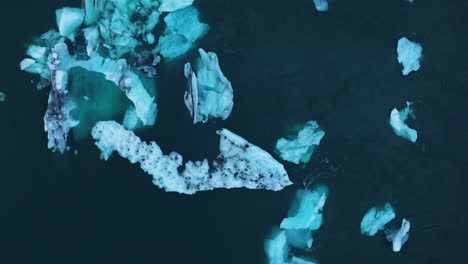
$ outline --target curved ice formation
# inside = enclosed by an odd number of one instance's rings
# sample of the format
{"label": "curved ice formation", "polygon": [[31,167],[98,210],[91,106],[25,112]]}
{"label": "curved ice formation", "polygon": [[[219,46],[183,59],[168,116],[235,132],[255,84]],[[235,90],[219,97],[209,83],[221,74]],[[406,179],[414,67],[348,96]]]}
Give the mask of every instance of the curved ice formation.
{"label": "curved ice formation", "polygon": [[159,39],[158,44],[154,50],[155,53],[159,53],[168,60],[179,56],[185,53],[191,49],[196,41],[206,34],[210,26],[199,21],[199,12],[194,6],[190,6],[171,13],[167,15],[164,19],[166,26],[164,33]]}
{"label": "curved ice formation", "polygon": [[391,230],[387,231],[387,237],[386,237],[389,242],[392,242],[392,250],[395,252],[399,252],[404,244],[406,243],[409,237],[410,223],[408,220],[404,219],[403,218],[401,228],[397,230]]}
{"label": "curved ice formation", "polygon": [[415,71],[419,70],[420,66],[420,61],[422,54],[422,46],[417,43],[409,41],[405,36],[398,41],[397,46],[398,62],[403,65],[402,75],[408,75],[411,71]]}
{"label": "curved ice formation", "polygon": [[395,212],[392,206],[388,203],[386,203],[383,208],[374,207],[368,210],[363,218],[361,222],[361,234],[370,236],[374,236],[378,231],[383,230],[385,225],[395,218]]}
{"label": "curved ice formation", "polygon": [[213,52],[206,53],[203,49],[199,49],[200,59],[198,59],[193,70],[190,63],[186,63],[184,67],[185,76],[188,80],[188,88],[184,95],[184,101],[193,119],[193,123],[203,122],[207,122],[209,118],[221,118],[224,120],[228,118],[233,108],[233,90],[230,82],[223,74],[220,68],[217,55]]}
{"label": "curved ice formation", "polygon": [[177,192],[187,194],[219,188],[244,188],[254,189],[280,190],[291,184],[284,167],[265,151],[226,129],[217,132],[220,136],[220,153],[210,167],[206,159],[194,162],[188,161],[183,166],[183,157],[175,151],[166,156],[155,142],[147,143],[143,142],[131,131],[127,130],[121,125],[113,121],[101,121],[96,124],[92,131],[92,137],[96,140],[96,144],[101,151],[101,158],[107,160],[113,151],[117,151],[122,157],[126,158],[132,163],[138,162],[143,170],[153,176],[153,183],[159,187],[171,192]]}
{"label": "curved ice formation", "polygon": [[399,111],[396,108],[391,111],[389,121],[392,128],[396,135],[397,135],[412,142],[416,142],[418,136],[417,131],[409,127],[406,123],[407,120],[410,116],[414,118],[412,107],[412,102],[406,102],[406,106],[403,110]]}
{"label": "curved ice formation", "polygon": [[276,150],[279,154],[282,159],[296,164],[309,162],[316,148],[320,143],[325,134],[325,133],[318,125],[315,121],[308,121],[298,133],[296,137],[293,139],[280,138],[277,142],[276,146]]}
{"label": "curved ice formation", "polygon": [[327,0],[314,0],[314,3],[317,11],[322,11],[320,12],[328,11],[328,4]]}

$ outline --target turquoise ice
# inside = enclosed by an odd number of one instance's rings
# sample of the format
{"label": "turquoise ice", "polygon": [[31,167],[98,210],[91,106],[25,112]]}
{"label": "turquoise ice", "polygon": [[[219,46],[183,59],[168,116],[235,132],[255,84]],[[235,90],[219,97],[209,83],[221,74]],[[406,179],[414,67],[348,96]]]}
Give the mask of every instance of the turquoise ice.
{"label": "turquoise ice", "polygon": [[158,11],[163,12],[171,12],[179,10],[189,6],[195,1],[193,0],[161,0],[160,7],[159,5]]}
{"label": "turquoise ice", "polygon": [[285,230],[274,230],[270,237],[271,238],[266,239],[264,246],[268,261],[269,264],[282,264],[286,263],[288,256],[289,252],[289,248],[287,244]]}
{"label": "turquoise ice", "polygon": [[61,36],[66,37],[74,41],[74,34],[83,23],[85,17],[83,9],[79,8],[65,7],[56,11],[56,17],[58,29]]}
{"label": "turquoise ice", "polygon": [[223,74],[220,68],[218,58],[216,54],[212,52],[206,53],[203,49],[199,49],[200,56],[193,69],[190,63],[186,63],[184,67],[185,76],[188,80],[188,85],[187,90],[184,95],[184,101],[193,119],[193,124],[200,122],[205,123],[211,118],[220,118],[224,120],[228,118],[233,108],[233,90],[230,82]]}
{"label": "turquoise ice", "polygon": [[395,218],[395,212],[392,206],[388,202],[382,207],[374,207],[368,210],[364,216],[361,222],[361,234],[370,236],[374,236],[378,231],[383,230],[385,225]]}
{"label": "turquoise ice", "polygon": [[297,135],[289,139],[285,138],[278,139],[276,146],[276,150],[279,154],[282,159],[296,164],[309,162],[315,150],[320,143],[325,134],[325,133],[318,125],[315,121],[309,121],[301,128]]}
{"label": "turquoise ice", "polygon": [[406,243],[409,237],[410,223],[408,220],[404,219],[403,218],[402,223],[400,229],[396,230],[388,230],[387,233],[387,240],[392,243],[392,250],[395,252],[399,252],[404,244]]}
{"label": "turquoise ice", "polygon": [[6,96],[5,93],[4,93],[0,91],[0,102],[4,102],[6,100]]}
{"label": "turquoise ice", "polygon": [[402,75],[408,75],[410,72],[419,70],[420,66],[420,62],[422,55],[422,47],[419,43],[412,42],[405,37],[403,37],[398,41],[397,46],[397,56],[398,62],[403,65]]}
{"label": "turquoise ice", "polygon": [[[169,192],[176,192],[186,194],[191,194],[201,191],[211,190],[217,188],[236,188],[263,189],[277,191],[291,184],[287,173],[282,164],[277,161],[265,151],[226,129],[217,132],[220,136],[219,149],[220,153],[210,166],[206,159],[194,162],[190,161],[184,162],[182,156],[174,151],[165,156],[156,142],[142,142],[132,131],[113,121],[99,121],[92,130],[92,137],[96,140],[96,144],[101,151],[101,158],[107,160],[115,150],[123,157],[127,159],[132,163],[139,163],[141,168],[153,177],[153,183],[159,187]],[[184,164],[184,170],[180,168]]]}
{"label": "turquoise ice", "polygon": [[412,108],[412,102],[406,102],[406,107],[399,112],[396,108],[391,111],[390,116],[389,122],[395,134],[414,143],[417,141],[418,135],[417,131],[409,127],[406,123],[409,117],[414,118],[414,114]]}
{"label": "turquoise ice", "polygon": [[327,0],[314,0],[314,3],[317,11],[322,11],[320,12],[328,11],[328,4]]}

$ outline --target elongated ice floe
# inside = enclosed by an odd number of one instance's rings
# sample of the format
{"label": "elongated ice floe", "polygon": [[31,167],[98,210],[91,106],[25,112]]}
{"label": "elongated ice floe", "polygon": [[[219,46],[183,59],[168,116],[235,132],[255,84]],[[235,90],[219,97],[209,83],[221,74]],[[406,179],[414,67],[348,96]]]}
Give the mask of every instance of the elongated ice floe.
{"label": "elongated ice floe", "polygon": [[387,235],[386,237],[388,241],[392,243],[392,250],[395,252],[399,252],[404,244],[406,243],[409,237],[410,223],[408,220],[404,219],[403,218],[402,223],[400,229],[394,230],[389,230],[387,231]]}
{"label": "elongated ice floe", "polygon": [[101,158],[107,160],[113,151],[117,151],[122,157],[126,158],[132,163],[140,163],[141,168],[153,177],[153,183],[159,187],[169,192],[177,192],[187,194],[219,188],[235,188],[264,189],[278,191],[291,184],[292,184],[282,164],[278,162],[269,154],[265,151],[226,129],[217,132],[220,136],[220,154],[212,163],[211,167],[206,159],[194,162],[189,161],[184,164],[182,156],[174,151],[166,156],[155,142],[147,143],[143,142],[131,131],[127,130],[121,125],[113,121],[101,121],[96,124],[92,131],[92,137],[96,140],[96,144],[101,151]]}
{"label": "elongated ice floe", "polygon": [[414,118],[414,114],[412,108],[412,102],[406,102],[406,107],[399,112],[396,108],[391,111],[389,121],[392,128],[396,135],[397,135],[414,143],[417,141],[418,135],[417,131],[409,127],[406,123],[409,117]]}
{"label": "elongated ice floe", "polygon": [[419,43],[412,42],[405,37],[404,37],[399,40],[397,44],[397,48],[398,62],[403,65],[402,75],[408,75],[410,72],[419,70],[420,66],[420,61],[422,54],[422,47]]}
{"label": "elongated ice floe", "polygon": [[279,154],[282,159],[296,164],[309,162],[315,150],[320,143],[325,134],[325,133],[318,125],[315,121],[309,121],[301,128],[297,135],[295,135],[292,139],[282,138],[278,140],[276,146],[276,150]]}
{"label": "elongated ice floe", "polygon": [[184,67],[184,72],[188,82],[187,90],[184,95],[184,101],[193,119],[193,124],[200,122],[205,123],[211,118],[221,118],[224,120],[228,118],[233,108],[233,90],[230,82],[223,74],[220,68],[218,58],[216,54],[212,52],[206,53],[203,49],[199,49],[200,57],[193,68],[190,63],[186,63]]}
{"label": "elongated ice floe", "polygon": [[328,4],[327,0],[314,0],[314,3],[317,11],[322,11],[320,12],[328,11]]}
{"label": "elongated ice floe", "polygon": [[378,231],[383,230],[385,225],[395,218],[395,212],[391,204],[387,203],[382,207],[374,207],[368,210],[364,216],[361,222],[361,234],[370,236],[374,236]]}

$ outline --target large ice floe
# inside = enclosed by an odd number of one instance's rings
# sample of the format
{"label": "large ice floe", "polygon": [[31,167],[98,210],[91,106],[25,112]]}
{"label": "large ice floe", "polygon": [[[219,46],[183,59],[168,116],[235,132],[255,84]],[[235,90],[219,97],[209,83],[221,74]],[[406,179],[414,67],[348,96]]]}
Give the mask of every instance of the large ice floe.
{"label": "large ice floe", "polygon": [[223,74],[220,68],[217,55],[213,52],[206,52],[202,49],[198,49],[200,57],[192,68],[191,63],[186,63],[184,67],[184,72],[187,79],[187,90],[184,95],[184,101],[193,119],[193,123],[206,122],[211,118],[221,118],[224,120],[228,118],[233,108],[233,90],[230,82]]}
{"label": "large ice floe", "polygon": [[399,111],[395,108],[391,111],[390,116],[389,122],[395,134],[414,143],[417,141],[418,135],[417,131],[409,127],[406,122],[410,116],[414,119],[414,113],[412,107],[412,102],[406,102],[406,107]]}
{"label": "large ice floe", "polygon": [[328,1],[326,0],[314,0],[314,4],[316,8],[316,10],[321,12],[328,11]]}
{"label": "large ice floe", "polygon": [[325,134],[325,133],[318,125],[316,121],[310,121],[301,127],[299,132],[291,138],[280,138],[277,142],[276,146],[276,150],[279,154],[282,159],[296,164],[309,162],[315,150],[320,143]]}
{"label": "large ice floe", "polygon": [[[194,0],[83,0],[83,8],[66,7],[56,10],[57,30],[51,30],[38,37],[28,48],[25,54],[29,56],[20,62],[20,70],[40,76],[37,88],[51,87],[49,95],[47,111],[44,118],[44,128],[48,135],[48,147],[54,151],[65,152],[69,131],[73,128],[81,125],[80,120],[87,111],[79,111],[83,104],[70,89],[79,84],[75,81],[73,85],[68,85],[74,74],[79,74],[90,82],[83,73],[75,70],[77,68],[87,71],[101,74],[126,96],[133,105],[124,122],[130,128],[154,125],[157,113],[157,106],[152,85],[155,81],[142,80],[147,76],[154,78],[156,74],[156,68],[162,57],[173,58],[184,54],[195,46],[195,42],[207,32],[209,26],[200,22],[197,9],[191,5]],[[155,28],[160,22],[160,16],[169,11],[164,19],[165,29],[161,36],[155,36]],[[99,102],[92,97],[87,105],[101,103],[108,98],[107,106],[113,99],[100,91]],[[76,110],[80,112],[79,119],[75,115]],[[115,107],[116,112],[122,111],[120,107]]]}
{"label": "large ice floe", "polygon": [[392,250],[395,252],[399,252],[404,244],[406,243],[409,237],[410,223],[408,220],[404,219],[403,218],[402,223],[400,229],[392,230],[387,230],[386,233],[386,237],[388,241],[392,243]]}
{"label": "large ice floe", "polygon": [[364,216],[361,222],[361,234],[370,236],[374,236],[378,231],[383,230],[385,225],[395,218],[395,212],[392,206],[388,202],[382,207],[374,207],[368,210]]}
{"label": "large ice floe", "polygon": [[292,184],[282,164],[277,161],[265,151],[226,129],[217,132],[220,136],[220,153],[210,166],[206,159],[194,162],[188,161],[184,163],[181,155],[175,152],[165,155],[155,142],[145,143],[131,131],[126,129],[121,125],[113,121],[99,121],[92,130],[92,137],[96,140],[96,144],[101,151],[101,158],[107,160],[113,151],[117,151],[119,155],[127,159],[132,163],[139,163],[142,169],[153,177],[153,183],[159,187],[167,191],[187,194],[219,188],[235,188],[264,189],[278,191],[291,184]]}
{"label": "large ice floe", "polygon": [[291,252],[291,248],[303,250],[310,249],[313,243],[313,239],[312,232],[320,228],[322,224],[322,209],[325,203],[328,193],[328,188],[323,185],[319,185],[312,189],[308,189],[298,190],[296,194],[296,198],[291,207],[287,218],[283,219],[280,225],[280,230],[275,229],[270,237],[265,242],[265,250],[269,264],[284,263],[315,263],[315,261],[295,256]]}
{"label": "large ice floe", "polygon": [[399,39],[397,45],[397,56],[398,62],[403,65],[402,75],[408,75],[410,72],[419,70],[420,66],[420,61],[422,54],[422,47],[419,43],[412,42],[405,37]]}

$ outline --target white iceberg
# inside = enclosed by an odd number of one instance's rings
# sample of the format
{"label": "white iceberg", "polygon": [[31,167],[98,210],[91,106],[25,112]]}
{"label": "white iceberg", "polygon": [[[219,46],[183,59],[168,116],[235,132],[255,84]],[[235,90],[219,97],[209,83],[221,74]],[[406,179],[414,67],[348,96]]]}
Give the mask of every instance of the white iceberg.
{"label": "white iceberg", "polygon": [[398,62],[403,65],[402,75],[408,75],[411,71],[415,71],[419,70],[420,66],[420,61],[422,54],[422,46],[417,43],[409,41],[406,37],[402,37],[398,42],[397,46]]}
{"label": "white iceberg", "polygon": [[83,9],[77,8],[64,7],[64,8],[56,10],[56,17],[58,29],[61,36],[66,37],[74,41],[74,34],[77,30],[82,24],[84,20],[85,16]]}
{"label": "white iceberg", "polygon": [[403,218],[401,228],[397,230],[391,230],[387,231],[387,237],[386,237],[389,242],[392,242],[392,250],[395,252],[399,252],[404,244],[406,243],[409,237],[410,223],[410,222]]}
{"label": "white iceberg", "polygon": [[200,122],[205,123],[211,118],[221,118],[224,120],[228,118],[233,108],[233,90],[230,82],[223,74],[220,68],[218,59],[216,54],[212,52],[206,53],[203,49],[199,49],[200,58],[196,63],[193,69],[190,63],[186,63],[184,67],[185,76],[188,80],[188,88],[184,95],[184,101],[193,119],[193,124]]}
{"label": "white iceberg", "polygon": [[368,210],[363,218],[361,222],[361,234],[370,236],[374,236],[378,231],[383,230],[385,225],[395,218],[395,212],[392,206],[388,202],[382,208],[374,207]]}
{"label": "white iceberg", "polygon": [[396,135],[397,135],[414,143],[417,141],[418,135],[417,131],[409,127],[406,122],[410,116],[414,118],[414,114],[412,108],[412,102],[406,102],[406,106],[403,110],[399,111],[396,108],[391,111],[389,121],[392,128]]}
{"label": "white iceberg", "polygon": [[320,12],[328,11],[328,4],[327,0],[314,0],[314,3],[317,11],[322,11]]}
{"label": "white iceberg", "polygon": [[279,154],[282,159],[297,164],[302,163],[306,163],[310,161],[312,155],[326,133],[321,129],[315,121],[308,121],[298,133],[296,137],[292,139],[281,138],[277,142],[276,146],[276,150]]}
{"label": "white iceberg", "polygon": [[220,139],[220,153],[210,167],[207,160],[193,162],[188,160],[183,166],[183,157],[175,151],[166,156],[155,142],[147,143],[143,142],[131,131],[127,130],[121,125],[113,121],[99,121],[92,130],[92,137],[96,140],[96,144],[101,151],[101,158],[107,160],[113,151],[117,151],[122,157],[126,158],[132,163],[140,163],[141,168],[153,177],[153,183],[159,187],[171,192],[177,192],[187,194],[219,188],[235,188],[264,189],[278,191],[291,184],[284,167],[265,151],[226,129],[219,130]]}

